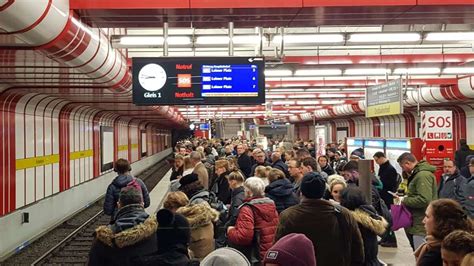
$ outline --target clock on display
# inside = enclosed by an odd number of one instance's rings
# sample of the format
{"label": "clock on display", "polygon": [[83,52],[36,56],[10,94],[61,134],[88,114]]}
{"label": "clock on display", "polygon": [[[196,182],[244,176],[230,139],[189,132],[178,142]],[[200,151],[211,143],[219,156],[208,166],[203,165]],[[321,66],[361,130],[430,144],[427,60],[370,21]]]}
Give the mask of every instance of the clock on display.
{"label": "clock on display", "polygon": [[165,84],[167,80],[167,75],[165,70],[160,65],[151,63],[146,65],[140,69],[138,76],[139,83],[145,90],[150,91],[157,91],[161,89]]}

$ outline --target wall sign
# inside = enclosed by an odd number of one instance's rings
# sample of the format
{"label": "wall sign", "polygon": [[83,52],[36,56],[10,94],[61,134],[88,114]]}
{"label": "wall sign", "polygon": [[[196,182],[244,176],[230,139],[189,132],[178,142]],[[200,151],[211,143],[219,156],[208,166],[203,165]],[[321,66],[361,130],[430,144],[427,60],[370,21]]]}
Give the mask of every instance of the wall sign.
{"label": "wall sign", "polygon": [[397,79],[389,82],[373,86],[367,87],[366,92],[366,117],[376,117],[390,115],[394,115],[403,113],[402,92],[402,79]]}

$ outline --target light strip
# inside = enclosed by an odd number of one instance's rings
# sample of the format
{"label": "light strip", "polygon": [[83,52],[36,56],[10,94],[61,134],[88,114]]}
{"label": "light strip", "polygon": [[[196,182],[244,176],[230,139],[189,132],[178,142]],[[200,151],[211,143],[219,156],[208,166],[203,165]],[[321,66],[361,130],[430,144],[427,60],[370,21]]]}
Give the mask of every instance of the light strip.
{"label": "light strip", "polygon": [[342,100],[324,100],[320,102],[322,103],[320,104],[329,104],[327,105],[335,104],[333,105],[337,104],[341,104],[345,102]]}
{"label": "light strip", "polygon": [[276,95],[266,94],[265,97],[267,99],[284,99],[287,97],[284,95]]}
{"label": "light strip", "polygon": [[309,88],[311,89],[307,89],[304,91],[311,92],[337,92],[341,91],[341,89],[329,88]]}
{"label": "light strip", "polygon": [[268,69],[264,71],[265,76],[292,76],[292,71],[288,69]]}
{"label": "light strip", "polygon": [[315,105],[320,104],[320,101],[315,101],[308,100],[304,101],[297,101],[296,103],[299,105]]}
{"label": "light strip", "polygon": [[228,44],[229,42],[229,37],[227,36],[217,35],[215,36],[198,36],[196,39],[196,44],[202,44],[206,45],[211,44]]}
{"label": "light strip", "polygon": [[[339,43],[344,41],[344,36],[341,34],[292,34],[290,35],[284,35],[284,43],[289,44],[315,43]],[[281,35],[277,35],[272,39],[273,43],[277,44],[281,43]]]}
{"label": "light strip", "polygon": [[396,74],[435,74],[439,74],[441,70],[440,69],[440,68],[400,68],[396,68],[393,73]]}
{"label": "light strip", "polygon": [[473,41],[474,39],[474,32],[432,32],[427,34],[425,38],[426,41]]}
{"label": "light strip", "polygon": [[383,43],[404,42],[415,42],[420,40],[421,38],[419,33],[356,33],[349,36],[348,42],[357,43]]}
{"label": "light strip", "polygon": [[294,75],[297,76],[328,76],[341,75],[342,73],[343,72],[339,69],[298,69],[300,70],[296,70]]}
{"label": "light strip", "polygon": [[[253,35],[234,35],[232,40],[234,44],[258,44],[260,40],[259,41],[259,36]],[[263,43],[267,42],[267,38],[264,36],[262,36],[262,41]]]}
{"label": "light strip", "polygon": [[375,69],[364,69],[355,68],[351,69],[346,69],[344,72],[345,75],[362,75],[366,76],[381,75],[390,74],[391,70],[389,69],[383,69],[379,68]]}
{"label": "light strip", "polygon": [[443,70],[443,74],[473,74],[474,72],[474,67],[448,67]]}
{"label": "light strip", "polygon": [[125,36],[120,38],[120,44],[123,45],[163,45],[164,39],[163,37],[159,36]]}

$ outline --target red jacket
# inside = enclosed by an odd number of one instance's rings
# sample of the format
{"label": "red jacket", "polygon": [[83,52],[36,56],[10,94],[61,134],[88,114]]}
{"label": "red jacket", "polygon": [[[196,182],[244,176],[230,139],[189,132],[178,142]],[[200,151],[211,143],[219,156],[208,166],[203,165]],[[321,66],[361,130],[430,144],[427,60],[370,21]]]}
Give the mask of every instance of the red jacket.
{"label": "red jacket", "polygon": [[274,202],[268,198],[251,198],[243,201],[254,206],[243,205],[240,210],[236,223],[235,228],[228,232],[228,240],[232,243],[238,245],[247,246],[251,244],[252,242],[254,232],[254,228],[260,230],[260,257],[262,261],[268,249],[272,246],[279,218]]}

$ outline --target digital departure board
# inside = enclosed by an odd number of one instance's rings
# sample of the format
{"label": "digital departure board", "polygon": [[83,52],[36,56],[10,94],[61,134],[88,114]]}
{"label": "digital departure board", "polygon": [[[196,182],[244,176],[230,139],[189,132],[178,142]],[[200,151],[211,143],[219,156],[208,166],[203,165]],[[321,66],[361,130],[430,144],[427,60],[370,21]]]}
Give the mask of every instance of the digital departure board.
{"label": "digital departure board", "polygon": [[182,57],[178,58],[132,58],[133,86],[133,100],[136,105],[227,105],[231,104],[246,105],[260,104],[265,102],[264,59],[259,57],[193,57],[187,58]]}

